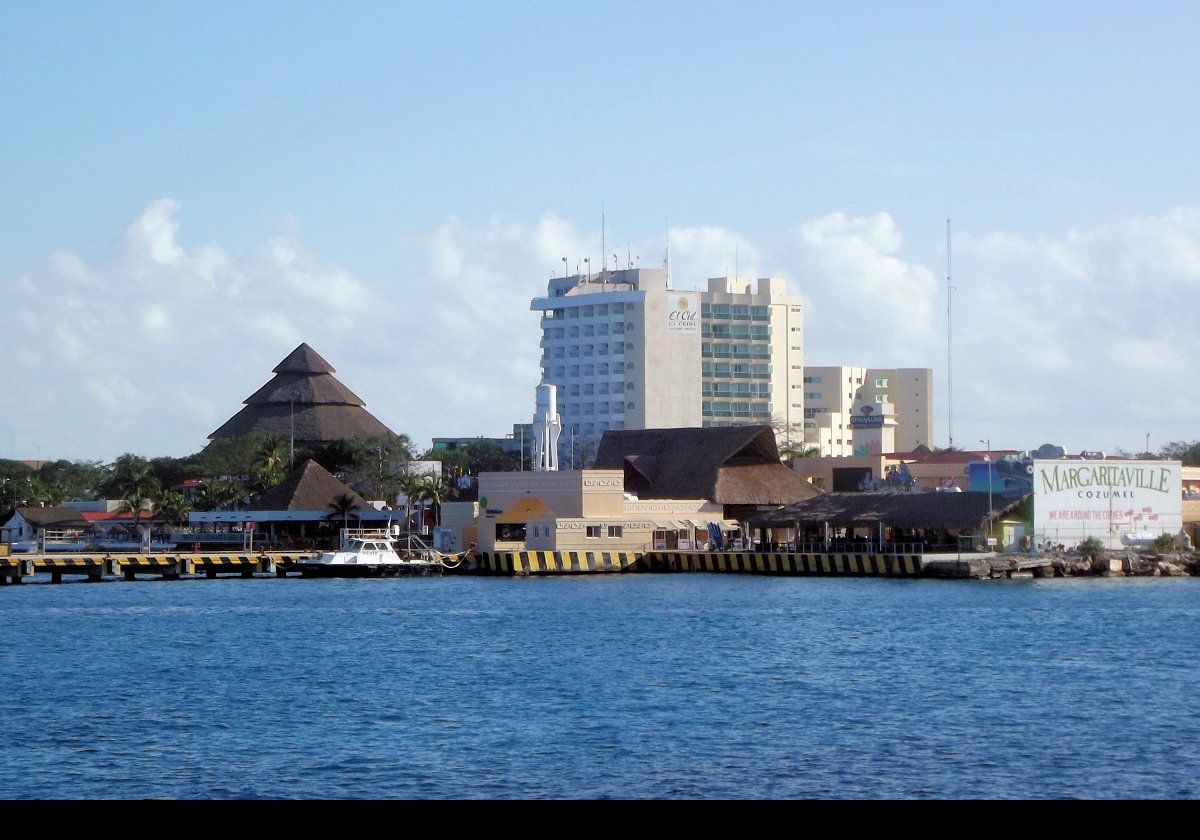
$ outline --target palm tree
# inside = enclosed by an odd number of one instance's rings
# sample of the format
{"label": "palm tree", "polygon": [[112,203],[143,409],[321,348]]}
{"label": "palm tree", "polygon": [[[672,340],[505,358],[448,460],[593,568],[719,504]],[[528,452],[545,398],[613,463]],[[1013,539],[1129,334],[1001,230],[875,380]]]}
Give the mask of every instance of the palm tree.
{"label": "palm tree", "polygon": [[269,474],[281,473],[288,461],[288,443],[279,435],[269,434],[263,440],[256,452],[258,460],[257,465],[262,472]]}
{"label": "palm tree", "polygon": [[313,458],[323,467],[333,473],[341,472],[347,470],[353,470],[357,464],[359,455],[355,448],[346,441],[341,439],[331,441],[318,449],[313,454]]}
{"label": "palm tree", "polygon": [[457,487],[447,482],[441,477],[431,477],[427,476],[422,479],[422,497],[434,503],[435,517],[435,524],[440,527],[440,510],[442,502],[457,495]]}
{"label": "palm tree", "polygon": [[787,443],[780,449],[780,457],[781,461],[790,463],[797,459],[815,458],[820,457],[820,450],[818,446],[806,445],[801,441],[797,441],[795,444]]}
{"label": "palm tree", "polygon": [[343,530],[347,527],[349,515],[358,509],[357,503],[350,494],[341,494],[329,503],[330,512],[326,515],[326,519],[333,520],[340,516],[342,518]]}
{"label": "palm tree", "polygon": [[256,472],[250,482],[249,488],[254,495],[261,495],[267,492],[279,484],[282,479],[282,475],[277,471],[271,471],[263,469]]}
{"label": "palm tree", "polygon": [[152,521],[155,507],[154,502],[149,493],[137,487],[135,487],[127,491],[118,512],[127,513],[132,513],[134,517],[135,527],[140,525],[140,515],[143,510],[148,510]]}
{"label": "palm tree", "polygon": [[413,502],[423,500],[424,483],[422,476],[408,473],[404,473],[396,478],[396,485],[399,491],[405,495],[405,531],[410,530]]}
{"label": "palm tree", "polygon": [[186,523],[191,509],[191,504],[182,494],[170,491],[165,491],[158,497],[157,504],[159,512],[164,518],[173,524],[182,526]]}
{"label": "palm tree", "polygon": [[213,511],[221,508],[223,501],[223,485],[211,483],[204,483],[196,497],[195,502],[196,509],[202,511]]}

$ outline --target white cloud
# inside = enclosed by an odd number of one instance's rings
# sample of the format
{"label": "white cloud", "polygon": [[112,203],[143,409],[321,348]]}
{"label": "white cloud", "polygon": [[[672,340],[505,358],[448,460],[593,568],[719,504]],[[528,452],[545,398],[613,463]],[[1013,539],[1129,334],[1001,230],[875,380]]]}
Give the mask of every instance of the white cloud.
{"label": "white cloud", "polygon": [[942,331],[934,315],[939,291],[937,277],[928,267],[899,257],[903,236],[888,213],[852,218],[838,212],[804,223],[795,230],[790,247],[793,288],[798,288],[809,303],[806,315],[806,357],[815,364],[860,364],[870,366],[902,366],[933,367],[933,353]]}
{"label": "white cloud", "polygon": [[[538,369],[540,329],[529,299],[545,293],[547,279],[589,256],[600,263],[600,230],[584,230],[551,213],[531,221],[446,219],[423,237],[407,237],[395,260],[403,276],[364,279],[309,252],[292,226],[239,256],[214,243],[191,246],[181,240],[180,205],[167,199],[152,203],[128,228],[110,258],[90,261],[67,251],[48,254],[43,267],[8,283],[13,302],[0,317],[14,348],[0,378],[8,403],[35,407],[12,416],[13,455],[35,450],[73,458],[111,457],[128,450],[150,455],[191,453],[271,375],[271,368],[302,340],[313,345],[381,420],[423,445],[436,435],[498,435],[531,416]],[[956,237],[955,360],[957,445],[973,445],[977,437],[1015,448],[1053,440],[1073,448],[1134,448],[1149,430],[1157,441],[1187,437],[1200,415],[1198,400],[1181,380],[1182,363],[1200,355],[1189,308],[1200,285],[1200,209],[1180,208],[1158,216],[1036,239],[1002,231]],[[931,367],[935,372],[937,442],[945,444],[945,291],[935,270],[907,257],[901,231],[892,216],[833,213],[797,224],[782,243],[757,243],[735,231],[715,226],[677,227],[669,231],[674,281],[679,288],[702,287],[706,278],[732,272],[735,254],[741,276],[783,275],[806,301],[806,356],[811,363]],[[650,236],[627,246],[644,267],[659,267],[665,242]]]}
{"label": "white cloud", "polygon": [[955,281],[966,310],[956,323],[956,382],[968,383],[962,419],[979,433],[992,424],[1009,430],[1014,445],[1031,445],[1029,438],[1037,434],[1076,449],[1143,449],[1145,432],[1160,444],[1169,439],[1188,438],[1200,417],[1200,403],[1190,390],[1186,374],[1192,361],[1200,355],[1200,343],[1190,309],[1200,283],[1200,209],[1179,207],[1161,216],[1131,219],[1085,231],[1071,230],[1058,237],[1027,238],[1004,232],[963,238],[972,273]]}

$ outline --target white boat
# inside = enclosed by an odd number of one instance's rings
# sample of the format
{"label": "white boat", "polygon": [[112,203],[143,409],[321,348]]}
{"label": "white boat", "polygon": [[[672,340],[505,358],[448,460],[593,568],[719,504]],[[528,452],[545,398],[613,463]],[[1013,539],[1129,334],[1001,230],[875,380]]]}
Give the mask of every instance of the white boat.
{"label": "white boat", "polygon": [[444,554],[431,548],[416,534],[400,534],[398,527],[390,526],[386,529],[342,529],[338,550],[324,552],[314,558],[300,562],[298,568],[303,576],[344,577],[417,575],[438,575],[445,569],[457,568],[462,563],[463,555]]}

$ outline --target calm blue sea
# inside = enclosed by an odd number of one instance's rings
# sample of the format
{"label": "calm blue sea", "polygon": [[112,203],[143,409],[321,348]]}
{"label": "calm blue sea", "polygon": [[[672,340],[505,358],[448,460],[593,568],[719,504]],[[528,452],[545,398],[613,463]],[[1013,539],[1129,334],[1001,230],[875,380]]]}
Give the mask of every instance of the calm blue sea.
{"label": "calm blue sea", "polygon": [[0,589],[0,776],[6,797],[1197,797],[1200,787],[1200,579],[956,582],[681,575],[535,579],[243,580],[37,585]]}

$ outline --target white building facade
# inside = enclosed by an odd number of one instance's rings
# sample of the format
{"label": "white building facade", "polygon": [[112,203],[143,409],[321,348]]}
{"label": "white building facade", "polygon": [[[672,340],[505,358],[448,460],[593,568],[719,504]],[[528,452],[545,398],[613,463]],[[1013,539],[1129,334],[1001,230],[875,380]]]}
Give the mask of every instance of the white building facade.
{"label": "white building facade", "polygon": [[821,457],[865,456],[911,451],[922,445],[933,448],[932,370],[920,368],[872,368],[848,366],[811,366],[805,368],[802,383],[805,445],[819,448]]}
{"label": "white building facade", "polygon": [[786,294],[786,281],[780,278],[745,279],[721,278],[709,279],[706,292],[671,289],[664,269],[628,269],[551,279],[546,297],[534,298],[530,308],[541,313],[542,382],[557,386],[558,408],[563,427],[562,448],[570,453],[580,440],[598,440],[605,430],[686,427],[781,422],[799,423],[802,415],[803,333],[801,300]]}

